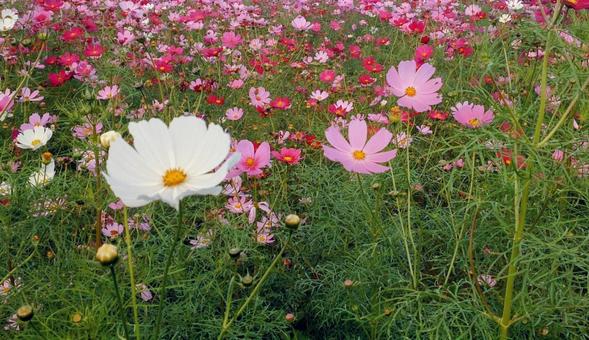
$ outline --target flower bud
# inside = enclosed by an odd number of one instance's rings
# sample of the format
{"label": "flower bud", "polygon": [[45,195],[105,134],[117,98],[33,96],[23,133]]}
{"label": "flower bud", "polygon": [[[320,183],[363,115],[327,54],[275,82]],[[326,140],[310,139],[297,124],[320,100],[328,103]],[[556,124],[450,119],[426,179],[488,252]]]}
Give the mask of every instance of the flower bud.
{"label": "flower bud", "polygon": [[41,154],[43,164],[48,165],[51,161],[53,156],[51,152],[45,152]]}
{"label": "flower bud", "polygon": [[242,276],[241,283],[246,287],[250,287],[253,282],[253,277],[250,275],[248,274],[243,277]]}
{"label": "flower bud", "polygon": [[286,216],[285,221],[286,226],[290,229],[295,230],[299,227],[301,220],[299,216],[295,214],[290,214]]}
{"label": "flower bud", "polygon": [[230,258],[237,259],[241,254],[241,249],[236,247],[237,248],[231,248],[229,251],[229,255],[232,257]]}
{"label": "flower bud", "polygon": [[26,305],[19,307],[16,313],[17,317],[22,321],[28,321],[32,319],[34,314],[32,307],[29,305]]}
{"label": "flower bud", "polygon": [[121,137],[120,133],[111,130],[104,133],[100,136],[100,141],[101,145],[105,148],[109,148],[112,142]]}
{"label": "flower bud", "polygon": [[296,318],[294,314],[292,313],[287,313],[285,316],[285,320],[289,323],[290,323],[294,322]]}
{"label": "flower bud", "polygon": [[114,264],[118,259],[118,252],[117,247],[111,244],[104,244],[97,250],[96,255],[96,260],[103,265],[106,266]]}

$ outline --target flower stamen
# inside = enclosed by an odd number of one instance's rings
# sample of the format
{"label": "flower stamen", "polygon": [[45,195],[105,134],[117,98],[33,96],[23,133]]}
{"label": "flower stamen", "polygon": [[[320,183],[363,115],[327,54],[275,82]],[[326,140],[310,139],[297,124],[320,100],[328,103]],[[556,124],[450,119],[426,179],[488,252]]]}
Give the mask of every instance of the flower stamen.
{"label": "flower stamen", "polygon": [[405,91],[405,94],[410,97],[414,97],[416,94],[416,89],[414,87],[410,86],[411,87],[407,87]]}
{"label": "flower stamen", "polygon": [[166,171],[166,172],[162,178],[163,178],[164,186],[169,187],[177,186],[185,181],[187,177],[186,173],[182,170],[178,168],[174,168]]}
{"label": "flower stamen", "polygon": [[364,160],[366,156],[365,152],[364,152],[360,150],[357,150],[353,152],[353,158],[357,160]]}

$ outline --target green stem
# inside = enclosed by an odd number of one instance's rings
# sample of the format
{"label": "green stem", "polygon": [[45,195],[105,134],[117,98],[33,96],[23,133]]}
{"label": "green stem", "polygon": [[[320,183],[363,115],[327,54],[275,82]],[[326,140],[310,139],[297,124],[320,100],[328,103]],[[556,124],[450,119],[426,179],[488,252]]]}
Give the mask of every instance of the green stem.
{"label": "green stem", "polygon": [[160,292],[159,300],[160,300],[156,322],[155,334],[154,338],[159,340],[159,335],[161,327],[161,323],[163,308],[167,287],[167,281],[170,265],[171,267],[172,258],[180,240],[182,232],[182,220],[183,214],[182,201],[179,202],[178,219],[176,233],[173,245],[169,250],[166,261],[163,278],[162,285]]}
{"label": "green stem", "polygon": [[111,272],[113,283],[115,290],[116,295],[119,306],[119,312],[121,320],[123,324],[124,331],[125,333],[125,337],[130,340],[129,331],[127,327],[128,321],[127,323],[126,315],[124,311],[124,307],[120,293],[119,287],[117,281],[114,265],[110,265],[109,267]]}
{"label": "green stem", "polygon": [[289,235],[288,239],[284,244],[278,255],[274,259],[254,288],[246,300],[235,314],[228,323],[224,323],[222,327],[221,331],[217,339],[219,340],[222,339],[233,323],[245,310],[249,304],[257,294],[273,269],[280,260],[285,250],[289,243],[291,235]]}
{"label": "green stem", "polygon": [[[513,297],[515,280],[517,273],[516,263],[520,254],[528,206],[529,195],[533,172],[533,162],[529,162],[527,169],[527,176],[525,180],[520,200],[518,202],[518,196],[519,186],[518,175],[516,172],[514,184],[515,189],[515,228],[510,258],[508,268],[507,279],[504,297],[502,317],[499,321],[501,339],[507,339],[509,335],[509,328],[513,322],[511,313],[513,305]],[[547,98],[547,94],[546,90],[547,86],[548,61],[550,52],[550,39],[551,31],[549,30],[546,37],[546,46],[542,63],[540,105],[537,119],[532,142],[533,149],[537,151],[540,138],[541,131],[544,120]],[[554,16],[551,25],[555,22],[562,6],[560,0],[557,7],[558,11]],[[517,148],[514,149],[514,164],[517,173],[518,166],[517,155]]]}
{"label": "green stem", "polygon": [[128,257],[127,255],[130,279],[131,291],[131,297],[133,310],[134,328],[134,333],[137,340],[141,339],[140,335],[140,331],[138,315],[138,311],[136,293],[136,288],[134,272],[133,261],[131,237],[128,224],[128,211],[126,205],[123,210],[124,220],[123,222],[125,234],[125,242],[126,242]]}

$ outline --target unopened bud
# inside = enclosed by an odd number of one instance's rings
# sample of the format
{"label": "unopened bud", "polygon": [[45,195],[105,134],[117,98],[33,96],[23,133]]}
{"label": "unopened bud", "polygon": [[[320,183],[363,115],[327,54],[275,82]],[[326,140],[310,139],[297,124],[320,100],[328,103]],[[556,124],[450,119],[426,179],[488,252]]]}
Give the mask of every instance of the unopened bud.
{"label": "unopened bud", "polygon": [[286,216],[285,221],[286,226],[290,229],[296,230],[299,227],[301,220],[299,216],[295,214],[290,214]]}
{"label": "unopened bud", "polygon": [[105,148],[109,148],[112,142],[121,137],[120,133],[111,130],[104,133],[100,136],[100,141],[101,145]]}
{"label": "unopened bud", "polygon": [[22,321],[28,321],[32,319],[34,315],[33,308],[29,305],[26,305],[19,307],[16,313],[17,317]]}
{"label": "unopened bud", "polygon": [[114,264],[118,259],[118,252],[117,247],[111,244],[104,244],[97,250],[96,255],[96,260],[103,265],[106,266]]}

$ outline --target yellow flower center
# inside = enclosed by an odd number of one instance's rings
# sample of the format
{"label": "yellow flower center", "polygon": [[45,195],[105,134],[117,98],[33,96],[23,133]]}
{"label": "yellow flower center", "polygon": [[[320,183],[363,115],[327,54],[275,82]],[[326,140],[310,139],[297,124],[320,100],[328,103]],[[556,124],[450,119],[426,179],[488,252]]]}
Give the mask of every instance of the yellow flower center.
{"label": "yellow flower center", "polygon": [[286,162],[290,162],[293,161],[293,157],[289,156],[284,156],[283,158]]}
{"label": "yellow flower center", "polygon": [[167,170],[163,177],[164,186],[169,187],[177,186],[185,181],[187,177],[186,173],[183,170],[176,168],[172,169]]}
{"label": "yellow flower center", "polygon": [[473,118],[468,121],[468,122],[471,127],[476,128],[480,126],[481,124],[480,120],[476,118]]}
{"label": "yellow flower center", "polygon": [[253,166],[255,162],[255,159],[251,157],[250,157],[246,159],[246,165],[249,166]]}
{"label": "yellow flower center", "polygon": [[360,150],[357,150],[353,152],[353,158],[357,160],[364,160],[366,155],[365,152],[364,152]]}
{"label": "yellow flower center", "polygon": [[405,94],[410,97],[414,97],[416,94],[416,89],[413,87],[407,87],[405,91]]}
{"label": "yellow flower center", "polygon": [[4,295],[6,295],[10,292],[11,288],[9,287],[5,287],[7,286],[3,287],[2,286],[2,291]]}
{"label": "yellow flower center", "polygon": [[41,144],[42,143],[41,140],[37,139],[35,139],[31,141],[31,145],[34,147],[35,147]]}

